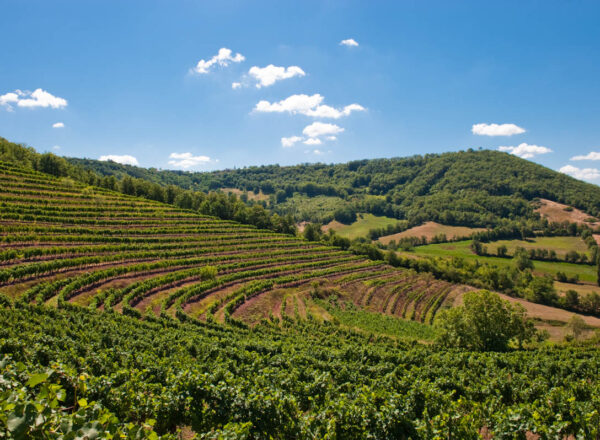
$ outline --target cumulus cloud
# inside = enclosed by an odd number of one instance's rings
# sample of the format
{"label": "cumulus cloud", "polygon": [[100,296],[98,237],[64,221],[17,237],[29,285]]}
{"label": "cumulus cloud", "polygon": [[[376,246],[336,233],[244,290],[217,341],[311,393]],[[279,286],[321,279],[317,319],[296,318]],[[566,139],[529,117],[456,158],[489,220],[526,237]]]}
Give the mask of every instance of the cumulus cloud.
{"label": "cumulus cloud", "polygon": [[344,131],[344,128],[338,126],[338,125],[327,123],[318,122],[314,122],[303,129],[303,134],[310,138],[316,138],[322,136],[335,135]]}
{"label": "cumulus cloud", "polygon": [[231,86],[233,90],[234,89],[238,89],[241,88],[242,84],[239,82],[233,82]]}
{"label": "cumulus cloud", "polygon": [[61,147],[57,145],[56,145],[52,147],[53,149],[53,150],[57,151],[61,149]]}
{"label": "cumulus cloud", "polygon": [[569,175],[578,179],[591,180],[600,178],[600,170],[593,168],[583,168],[583,169],[569,165],[567,165],[560,168],[559,171],[562,173]]}
{"label": "cumulus cloud", "polygon": [[134,156],[130,155],[104,155],[99,158],[100,161],[111,161],[122,164],[127,165],[135,165],[135,166],[139,165],[138,161]]}
{"label": "cumulus cloud", "polygon": [[345,116],[349,116],[353,111],[366,111],[364,107],[358,104],[351,104],[346,106],[341,109],[337,109],[327,105],[322,105],[324,98],[321,94],[310,95],[302,94],[296,94],[278,102],[271,103],[265,100],[259,101],[253,110],[257,112],[274,113],[282,113],[301,114],[312,117],[319,118],[327,118],[338,119]]}
{"label": "cumulus cloud", "polygon": [[207,74],[214,65],[224,66],[228,66],[231,62],[235,63],[239,63],[245,60],[245,58],[242,54],[238,53],[234,55],[231,49],[226,48],[222,48],[217,52],[219,53],[208,60],[201,59],[197,64],[191,71],[197,74]]}
{"label": "cumulus cloud", "polygon": [[171,153],[169,157],[170,159],[168,163],[176,167],[186,169],[197,166],[204,165],[212,161],[208,156],[195,156],[189,152],[184,153]]}
{"label": "cumulus cloud", "polygon": [[302,137],[298,136],[293,136],[289,137],[282,137],[281,139],[281,143],[284,148],[288,148],[291,147],[298,142],[302,141],[303,139]]}
{"label": "cumulus cloud", "polygon": [[305,94],[296,94],[280,101],[271,103],[265,100],[258,101],[253,111],[259,112],[272,113],[272,112],[281,113],[287,112],[293,114],[299,113],[303,114],[316,107],[325,99],[319,94],[315,94],[310,96]]}
{"label": "cumulus cloud", "polygon": [[13,108],[13,104],[19,107],[36,108],[40,107],[45,108],[49,107],[55,109],[63,108],[67,106],[67,101],[63,98],[57,97],[48,92],[39,88],[31,92],[18,90],[1,95],[0,96],[0,106],[5,106],[10,112]]}
{"label": "cumulus cloud", "polygon": [[472,125],[472,133],[476,135],[495,136],[511,136],[517,134],[522,134],[526,130],[514,124],[494,124],[480,123]]}
{"label": "cumulus cloud", "polygon": [[360,45],[353,39],[351,37],[350,39],[345,39],[343,40],[338,44],[343,45],[349,47],[356,47]]}
{"label": "cumulus cloud", "polygon": [[498,149],[500,151],[508,152],[522,158],[526,159],[531,158],[537,155],[544,154],[552,152],[552,150],[546,147],[542,146],[532,145],[526,143],[522,143],[517,146],[499,146]]}
{"label": "cumulus cloud", "polygon": [[52,125],[53,128],[64,128],[65,124],[61,122],[57,122]]}
{"label": "cumulus cloud", "polygon": [[263,68],[256,66],[251,67],[248,74],[259,82],[256,85],[257,88],[266,87],[272,85],[276,82],[285,79],[291,78],[297,76],[305,76],[305,72],[300,67],[296,66],[282,67],[271,64]]}
{"label": "cumulus cloud", "polygon": [[307,145],[321,145],[322,143],[321,139],[317,138],[307,138],[303,143]]}
{"label": "cumulus cloud", "polygon": [[574,161],[585,160],[600,160],[600,152],[593,152],[593,151],[585,155],[578,155],[571,158],[570,160]]}

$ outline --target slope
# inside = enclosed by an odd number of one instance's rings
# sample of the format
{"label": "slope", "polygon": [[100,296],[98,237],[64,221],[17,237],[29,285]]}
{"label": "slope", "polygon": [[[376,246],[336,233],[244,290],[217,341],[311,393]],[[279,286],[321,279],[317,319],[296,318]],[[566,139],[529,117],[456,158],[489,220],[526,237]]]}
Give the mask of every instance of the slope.
{"label": "slope", "polygon": [[[359,306],[365,295],[373,296],[364,280],[379,280],[378,296],[384,297],[401,288],[405,299],[415,310],[411,318],[430,323],[438,309],[454,288],[451,284],[415,274],[410,270],[395,269],[380,262],[372,262],[348,252],[250,226],[200,215],[195,212],[78,183],[68,178],[58,178],[6,164],[0,164],[0,204],[0,292],[24,303],[36,302],[62,305],[72,303],[93,308],[114,309],[137,317],[143,314],[177,316],[181,318],[235,322],[237,317],[244,318],[244,305],[260,296],[282,291],[302,302],[310,293],[307,287],[312,283],[325,286],[336,285],[338,294],[353,297]],[[281,316],[281,303],[274,303],[252,322],[274,315]]]}
{"label": "slope", "polygon": [[[242,191],[254,191],[272,195],[270,203],[273,210],[281,214],[312,216],[299,208],[303,197],[325,197],[324,201],[329,200],[330,209],[313,214],[320,221],[326,223],[335,217],[335,211],[344,207],[355,212],[364,212],[409,220],[411,226],[432,220],[448,225],[488,227],[497,225],[508,219],[525,219],[538,217],[530,203],[534,199],[543,198],[575,207],[593,216],[600,214],[600,188],[509,154],[490,150],[464,151],[402,158],[364,160],[335,165],[309,164],[282,167],[274,165],[201,173],[192,173],[146,169],[86,159],[68,159],[72,162],[106,175],[139,177],[156,183],[177,185],[182,187],[206,191],[222,188],[235,188]],[[315,219],[297,217],[298,221]]]}

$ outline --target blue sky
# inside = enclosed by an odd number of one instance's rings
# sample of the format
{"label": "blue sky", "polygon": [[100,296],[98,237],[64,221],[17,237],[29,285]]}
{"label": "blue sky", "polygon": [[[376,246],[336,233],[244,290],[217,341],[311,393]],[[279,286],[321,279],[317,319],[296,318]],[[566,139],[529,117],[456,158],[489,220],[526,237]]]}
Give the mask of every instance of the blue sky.
{"label": "blue sky", "polygon": [[[133,156],[141,166],[201,170],[276,163],[283,165],[319,161],[330,163],[366,158],[403,156],[482,147],[509,151],[593,182],[600,182],[600,1],[455,1],[215,1],[58,1],[0,0],[0,54],[0,136],[62,155],[82,157]],[[357,45],[340,43],[351,38]],[[576,155],[588,159],[571,160]]]}

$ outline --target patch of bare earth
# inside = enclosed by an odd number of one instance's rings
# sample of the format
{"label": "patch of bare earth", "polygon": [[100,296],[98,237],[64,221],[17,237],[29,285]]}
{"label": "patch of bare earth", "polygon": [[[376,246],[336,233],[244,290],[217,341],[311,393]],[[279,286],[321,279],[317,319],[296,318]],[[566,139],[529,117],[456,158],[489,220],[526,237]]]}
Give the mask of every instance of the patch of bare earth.
{"label": "patch of bare earth", "polygon": [[473,228],[458,226],[449,226],[430,221],[402,232],[381,237],[377,240],[384,244],[387,244],[393,240],[398,241],[403,238],[412,237],[426,237],[429,242],[434,237],[441,234],[445,234],[448,239],[455,239],[469,236],[475,232],[483,231],[483,228]]}
{"label": "patch of bare earth", "polygon": [[569,207],[568,205],[563,204],[546,199],[540,199],[541,206],[534,211],[541,213],[540,214],[541,216],[546,218],[551,222],[562,222],[566,221],[574,223],[586,224],[593,228],[599,226],[600,222],[586,222],[585,220],[593,217],[582,211],[576,208]]}

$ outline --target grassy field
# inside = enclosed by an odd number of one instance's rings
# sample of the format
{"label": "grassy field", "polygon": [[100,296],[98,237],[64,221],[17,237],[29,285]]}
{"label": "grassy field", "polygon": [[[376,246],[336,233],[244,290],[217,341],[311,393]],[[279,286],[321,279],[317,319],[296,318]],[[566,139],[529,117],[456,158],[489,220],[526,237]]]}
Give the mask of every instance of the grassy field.
{"label": "grassy field", "polygon": [[589,256],[589,252],[586,243],[579,237],[538,237],[533,239],[523,240],[502,240],[484,244],[487,248],[489,253],[496,254],[498,247],[502,245],[506,246],[508,250],[508,254],[512,255],[517,247],[522,247],[526,249],[536,249],[541,248],[555,251],[559,258],[563,258],[567,252],[574,250],[579,253],[583,253]]}
{"label": "grassy field", "polygon": [[[512,259],[508,258],[488,257],[477,256],[470,249],[470,240],[449,243],[435,244],[415,247],[413,251],[405,253],[407,255],[428,256],[451,257],[461,257],[471,261],[478,260],[483,263],[491,264],[499,267],[512,265]],[[571,277],[578,274],[580,280],[585,282],[592,283],[596,283],[596,268],[593,266],[580,264],[534,261],[534,273],[541,275],[549,274],[555,276],[558,271],[563,272]]]}
{"label": "grassy field", "polygon": [[387,244],[393,240],[397,242],[402,238],[411,237],[425,237],[430,240],[437,235],[444,234],[449,238],[459,237],[458,238],[470,236],[473,232],[485,230],[482,228],[474,228],[455,226],[449,226],[433,222],[427,222],[422,225],[417,226],[396,234],[380,237],[379,241],[384,244]]}
{"label": "grassy field", "polygon": [[372,214],[358,214],[357,221],[348,226],[335,221],[333,221],[324,226],[324,230],[334,229],[341,237],[352,239],[359,237],[366,237],[370,229],[386,227],[389,225],[395,225],[399,220],[382,216],[376,216]]}

